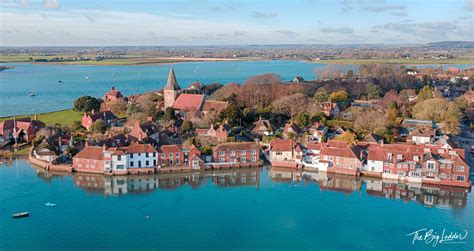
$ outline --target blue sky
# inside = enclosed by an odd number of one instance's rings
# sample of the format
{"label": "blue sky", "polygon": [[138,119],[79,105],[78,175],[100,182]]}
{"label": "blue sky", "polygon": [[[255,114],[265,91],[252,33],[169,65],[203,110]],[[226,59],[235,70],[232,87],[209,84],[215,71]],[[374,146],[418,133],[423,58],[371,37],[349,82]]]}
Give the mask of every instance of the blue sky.
{"label": "blue sky", "polygon": [[0,45],[7,46],[66,45],[218,45],[273,44],[327,44],[372,43],[398,44],[419,43],[447,40],[474,40],[474,0],[292,0],[273,0],[221,1],[201,0],[111,1],[103,0],[99,1],[85,0],[78,1],[64,0],[0,0]]}

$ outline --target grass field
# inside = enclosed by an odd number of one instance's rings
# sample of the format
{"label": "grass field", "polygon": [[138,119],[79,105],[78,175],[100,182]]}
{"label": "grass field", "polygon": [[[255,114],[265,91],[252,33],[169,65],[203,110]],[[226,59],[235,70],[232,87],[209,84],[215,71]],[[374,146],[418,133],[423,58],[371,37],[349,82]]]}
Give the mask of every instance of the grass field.
{"label": "grass field", "polygon": [[[74,121],[80,121],[83,115],[83,113],[82,112],[78,112],[71,110],[63,110],[61,111],[52,112],[46,113],[42,113],[37,115],[37,119],[43,122],[47,125],[53,125],[57,124],[66,125],[72,125]],[[18,115],[20,116],[16,116],[16,118],[34,117],[34,115]],[[0,122],[1,121],[8,119],[12,119],[14,117],[3,117],[5,118],[0,118]]]}

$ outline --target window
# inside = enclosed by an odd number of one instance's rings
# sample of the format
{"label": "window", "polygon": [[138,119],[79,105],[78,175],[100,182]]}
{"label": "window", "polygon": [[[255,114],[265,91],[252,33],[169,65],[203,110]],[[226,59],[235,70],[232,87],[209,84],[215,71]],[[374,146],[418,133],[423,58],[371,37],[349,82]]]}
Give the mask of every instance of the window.
{"label": "window", "polygon": [[417,156],[413,156],[413,160],[415,161],[419,161],[419,157]]}
{"label": "window", "polygon": [[252,155],[256,155],[257,151],[256,150],[252,150],[251,153]]}
{"label": "window", "polygon": [[133,159],[133,155],[135,154],[132,154],[134,153],[130,154],[130,158]]}
{"label": "window", "polygon": [[169,153],[169,158],[173,158],[173,153]]}
{"label": "window", "polygon": [[427,169],[432,170],[436,169],[435,168],[435,167],[434,163],[430,162],[428,162],[427,165]]}
{"label": "window", "polygon": [[223,151],[219,151],[219,156],[225,156],[225,152]]}
{"label": "window", "polygon": [[397,154],[397,160],[401,160],[403,156],[401,154]]}
{"label": "window", "polygon": [[145,157],[148,158],[149,157],[149,153],[147,153],[149,152],[145,153]]}
{"label": "window", "polygon": [[387,154],[387,159],[390,160],[392,159],[392,154],[390,153]]}
{"label": "window", "polygon": [[251,162],[256,162],[257,160],[256,161],[256,156],[252,156],[251,158]]}
{"label": "window", "polygon": [[241,150],[241,155],[246,155],[246,150]]}
{"label": "window", "polygon": [[230,152],[230,156],[235,156],[235,151],[233,150],[231,151]]}
{"label": "window", "polygon": [[139,169],[142,165],[141,166],[141,161],[139,159],[138,164]]}
{"label": "window", "polygon": [[130,163],[130,167],[133,167],[134,166],[134,162],[132,160]]}
{"label": "window", "polygon": [[464,172],[464,166],[457,166],[456,169],[456,171],[460,172]]}
{"label": "window", "polygon": [[225,163],[225,158],[219,158],[219,162],[221,163]]}
{"label": "window", "polygon": [[116,168],[118,170],[123,170],[124,168],[124,166],[122,165],[117,165]]}
{"label": "window", "polygon": [[282,152],[276,152],[276,155],[282,155]]}
{"label": "window", "polygon": [[139,158],[141,155],[141,153],[138,153]]}
{"label": "window", "polygon": [[388,169],[384,169],[384,173],[390,174],[391,172],[392,171]]}
{"label": "window", "polygon": [[153,161],[153,166],[156,166],[157,165],[156,161],[157,162],[155,158]]}
{"label": "window", "polygon": [[117,158],[118,161],[121,161],[121,155],[118,155]]}
{"label": "window", "polygon": [[146,160],[146,166],[149,166],[149,162],[150,161]]}
{"label": "window", "polygon": [[464,181],[465,179],[465,177],[463,176],[458,175],[457,177],[456,175],[456,180],[459,181]]}
{"label": "window", "polygon": [[166,157],[165,153],[162,153],[161,156],[161,158],[165,159]]}
{"label": "window", "polygon": [[245,163],[246,162],[246,158],[247,157],[243,156],[240,158],[240,162]]}
{"label": "window", "polygon": [[178,152],[175,154],[176,158],[179,158],[180,157],[180,153]]}
{"label": "window", "polygon": [[180,164],[180,160],[178,159],[176,159],[176,165],[179,165]]}

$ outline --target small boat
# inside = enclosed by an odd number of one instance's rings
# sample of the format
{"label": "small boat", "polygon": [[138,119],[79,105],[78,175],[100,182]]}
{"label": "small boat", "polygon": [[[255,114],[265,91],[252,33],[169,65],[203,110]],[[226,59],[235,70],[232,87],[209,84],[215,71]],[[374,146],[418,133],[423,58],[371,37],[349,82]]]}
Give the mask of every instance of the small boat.
{"label": "small boat", "polygon": [[32,97],[36,96],[36,94],[34,93],[29,93],[29,96]]}
{"label": "small boat", "polygon": [[86,80],[90,78],[88,77],[87,75],[85,78]]}
{"label": "small boat", "polygon": [[58,80],[58,83],[62,83],[63,81],[62,80]]}
{"label": "small boat", "polygon": [[12,218],[22,218],[29,217],[29,212],[20,212],[22,213],[18,213],[12,214]]}
{"label": "small boat", "polygon": [[53,203],[47,202],[46,204],[45,202],[45,206],[50,207],[56,207],[57,205]]}

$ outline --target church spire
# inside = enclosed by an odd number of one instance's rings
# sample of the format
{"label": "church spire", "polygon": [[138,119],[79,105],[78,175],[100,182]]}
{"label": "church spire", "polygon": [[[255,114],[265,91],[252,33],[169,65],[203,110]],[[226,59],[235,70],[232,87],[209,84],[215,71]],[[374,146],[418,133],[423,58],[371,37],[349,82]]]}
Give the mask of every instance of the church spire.
{"label": "church spire", "polygon": [[174,71],[172,66],[171,66],[168,78],[167,83],[164,89],[167,90],[179,90],[181,89],[178,84],[176,79]]}

